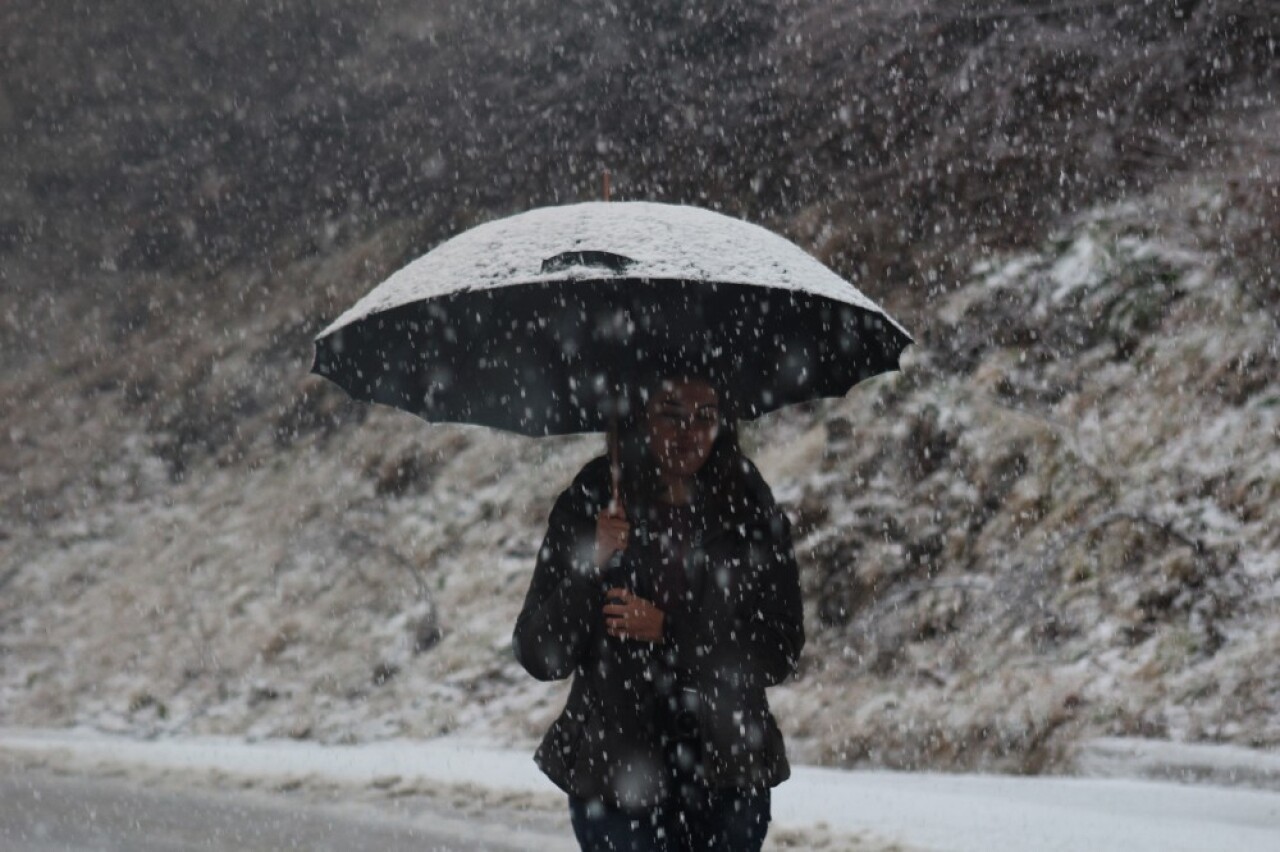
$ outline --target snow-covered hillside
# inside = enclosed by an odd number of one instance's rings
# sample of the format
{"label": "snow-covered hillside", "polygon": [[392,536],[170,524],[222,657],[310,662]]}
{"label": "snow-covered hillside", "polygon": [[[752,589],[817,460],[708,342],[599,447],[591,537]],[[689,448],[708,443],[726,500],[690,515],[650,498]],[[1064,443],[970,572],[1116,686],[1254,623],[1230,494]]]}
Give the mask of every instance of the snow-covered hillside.
{"label": "snow-covered hillside", "polygon": [[[1217,186],[1091,212],[1033,252],[982,262],[965,285],[941,300],[924,346],[900,378],[837,406],[794,439],[761,454],[770,470],[798,474],[787,498],[811,533],[803,540],[816,566],[808,575],[817,618],[810,676],[783,699],[794,724],[820,742],[825,757],[896,765],[993,766],[1031,772],[1062,763],[1077,738],[1105,733],[1272,745],[1280,741],[1280,632],[1276,594],[1280,593],[1280,344],[1272,305],[1243,283],[1207,237],[1230,210],[1230,195]],[[1187,217],[1175,227],[1161,210]]]}
{"label": "snow-covered hillside", "polygon": [[795,758],[839,766],[1036,771],[1071,768],[1077,746],[1099,736],[1164,738],[1266,749],[1280,744],[1277,319],[1280,315],[1279,19],[1264,0],[1157,3],[975,4],[958,0],[739,0],[553,3],[288,0],[269,4],[144,0],[74,13],[55,3],[13,0],[0,12],[0,550],[0,724],[87,727],[142,736],[217,735],[344,742],[459,734],[529,746],[560,708],[565,685],[533,683],[512,661],[508,639],[552,500],[582,463],[603,450],[600,437],[528,440],[358,405],[308,371],[312,336],[395,269],[466,227],[533,207],[595,199],[608,167],[617,198],[694,203],[783,232],[885,307],[918,337],[901,375],[873,380],[842,399],[777,413],[745,430],[750,449],[796,523],[809,637],[800,678],[771,692]]}
{"label": "snow-covered hillside", "polygon": [[[1069,766],[1074,744],[1089,737],[1136,735],[1270,747],[1280,741],[1279,519],[1280,403],[1274,318],[1211,239],[1231,203],[1225,183],[1100,209],[1066,226],[1036,251],[990,258],[908,324],[922,332],[902,374],[872,381],[841,400],[775,414],[749,428],[746,442],[796,523],[810,637],[801,678],[771,693],[794,753],[804,760],[838,764],[1038,771]],[[0,691],[7,724],[79,724],[120,732],[311,738],[333,742],[460,733],[528,744],[559,710],[564,686],[535,683],[513,663],[508,641],[551,501],[582,463],[600,451],[600,438],[523,439],[474,428],[431,426],[391,410],[361,410],[301,371],[273,375],[296,401],[287,429],[238,435],[239,460],[172,469],[137,436],[123,433],[115,456],[92,458],[89,507],[10,534],[1,628],[7,655]],[[40,423],[9,429],[39,479]],[[217,369],[248,372],[247,357],[228,347]]]}

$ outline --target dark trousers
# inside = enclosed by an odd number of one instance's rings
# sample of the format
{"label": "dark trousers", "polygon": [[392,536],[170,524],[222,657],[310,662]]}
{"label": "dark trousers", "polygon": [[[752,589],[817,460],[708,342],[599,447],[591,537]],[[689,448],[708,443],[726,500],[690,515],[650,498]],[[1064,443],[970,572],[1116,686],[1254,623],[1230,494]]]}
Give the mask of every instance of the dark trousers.
{"label": "dark trousers", "polygon": [[715,790],[701,788],[693,794],[670,799],[651,810],[635,813],[623,811],[598,801],[569,796],[570,812],[574,832],[583,852],[755,852],[761,849],[771,817],[769,789],[746,791],[737,789]]}

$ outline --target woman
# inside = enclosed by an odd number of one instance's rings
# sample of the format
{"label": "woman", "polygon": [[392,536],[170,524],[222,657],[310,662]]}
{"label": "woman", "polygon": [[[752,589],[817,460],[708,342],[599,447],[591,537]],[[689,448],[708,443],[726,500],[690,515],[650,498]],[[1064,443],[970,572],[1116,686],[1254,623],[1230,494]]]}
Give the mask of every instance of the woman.
{"label": "woman", "polygon": [[759,850],[770,818],[770,789],[790,776],[782,736],[767,706],[764,690],[793,673],[804,641],[801,601],[789,525],[759,473],[739,449],[735,422],[721,410],[722,396],[706,379],[682,376],[658,382],[640,399],[639,416],[620,427],[621,505],[611,505],[609,460],[603,456],[588,463],[556,501],[514,637],[515,654],[531,676],[544,680],[574,677],[565,709],[546,734],[534,760],[569,797],[573,828],[583,850]]}

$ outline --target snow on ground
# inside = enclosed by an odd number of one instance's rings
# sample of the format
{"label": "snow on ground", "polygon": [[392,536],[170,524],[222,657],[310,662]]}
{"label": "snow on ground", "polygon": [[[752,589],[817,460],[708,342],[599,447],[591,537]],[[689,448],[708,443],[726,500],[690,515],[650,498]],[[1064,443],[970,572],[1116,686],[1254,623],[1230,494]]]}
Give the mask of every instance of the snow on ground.
{"label": "snow on ground", "polygon": [[[1073,778],[924,774],[877,771],[847,771],[801,766],[774,794],[774,843],[806,842],[814,846],[868,849],[902,848],[983,852],[1007,850],[1082,850],[1123,849],[1129,852],[1179,852],[1273,850],[1280,847],[1280,792],[1112,778]],[[525,805],[545,811],[564,810],[562,795],[535,769],[528,752],[457,738],[334,746],[288,741],[252,742],[210,737],[148,741],[103,736],[89,731],[51,731],[0,729],[0,751],[38,757],[57,756],[83,769],[90,766],[195,772],[217,772],[296,784],[324,782],[375,787],[388,791],[422,785],[465,786],[485,797],[525,796]],[[1241,761],[1252,766],[1270,766],[1271,758],[1229,749],[1217,756],[1219,766]],[[1110,743],[1114,755],[1122,744]]]}
{"label": "snow on ground", "polygon": [[1155,779],[1190,781],[1205,781],[1219,785],[1241,785],[1280,791],[1280,753],[1262,751],[1224,744],[1207,745],[1125,738],[1105,737],[1084,743],[1075,762],[1077,770],[1083,774],[1098,777],[1119,777],[1134,776]]}

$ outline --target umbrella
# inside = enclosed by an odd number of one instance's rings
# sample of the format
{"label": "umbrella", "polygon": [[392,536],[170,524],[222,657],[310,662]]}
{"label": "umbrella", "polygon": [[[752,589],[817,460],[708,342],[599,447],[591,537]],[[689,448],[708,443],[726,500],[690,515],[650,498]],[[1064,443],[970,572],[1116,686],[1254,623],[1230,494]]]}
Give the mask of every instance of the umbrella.
{"label": "umbrella", "polygon": [[313,371],[338,383],[353,397],[402,408],[430,421],[481,424],[533,436],[607,430],[627,401],[621,386],[642,376],[669,374],[688,364],[716,380],[725,395],[722,406],[747,419],[792,403],[844,394],[861,379],[898,368],[899,356],[912,337],[871,300],[795,244],[761,227],[700,208],[645,202],[591,202],[537,209],[476,227],[452,238],[392,275],[317,335]]}

